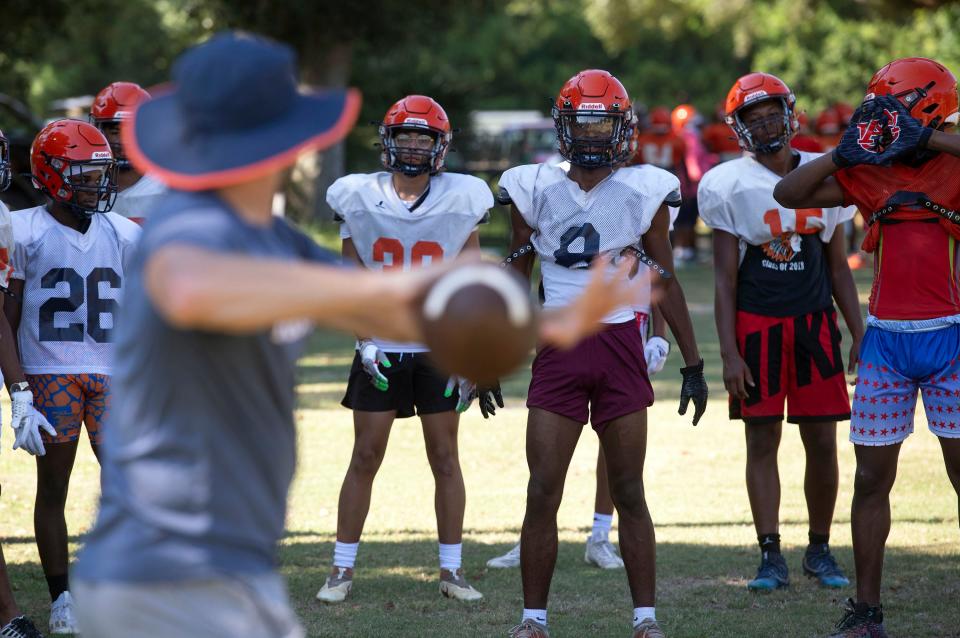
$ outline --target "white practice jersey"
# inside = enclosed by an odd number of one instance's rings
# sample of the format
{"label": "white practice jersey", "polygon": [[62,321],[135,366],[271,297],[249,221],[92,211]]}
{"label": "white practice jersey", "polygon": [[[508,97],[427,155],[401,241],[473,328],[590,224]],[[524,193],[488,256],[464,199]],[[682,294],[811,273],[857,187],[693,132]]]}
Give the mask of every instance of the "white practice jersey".
{"label": "white practice jersey", "polygon": [[[626,247],[637,245],[650,226],[655,214],[663,203],[676,207],[680,204],[679,180],[667,171],[647,165],[620,168],[586,193],[559,166],[543,164],[518,166],[508,170],[501,177],[499,185],[534,231],[531,241],[540,258],[546,308],[565,307],[580,295],[589,280],[588,269],[593,258],[602,253],[617,255]],[[615,310],[603,319],[603,323],[619,323],[633,319],[634,315],[630,305]]]}
{"label": "white practice jersey", "polygon": [[168,192],[166,185],[148,175],[143,175],[135,184],[118,194],[115,203],[111,211],[142,225],[148,217],[150,213]]}
{"label": "white practice jersey", "polygon": [[[351,238],[363,265],[374,270],[411,269],[457,256],[478,224],[484,222],[493,203],[492,193],[485,182],[473,176],[443,172],[431,177],[427,194],[414,206],[400,199],[392,183],[392,174],[387,171],[369,174],[352,174],[338,179],[327,191],[327,203],[335,212],[337,221],[341,222],[341,238]],[[424,352],[428,349],[422,344],[397,343],[374,339],[381,349],[388,352]]]}
{"label": "white practice jersey", "polygon": [[14,250],[14,240],[11,213],[6,205],[0,200],[0,287],[7,288],[10,280],[13,276],[13,270],[12,257]]}
{"label": "white practice jersey", "polygon": [[15,247],[13,254],[14,277],[25,280],[18,338],[23,371],[29,374],[110,374],[114,323],[124,284],[126,268],[140,233],[140,226],[113,212],[94,214],[87,232],[81,233],[56,221],[44,206],[12,212]]}
{"label": "white practice jersey", "polygon": [[[758,246],[770,245],[769,250],[796,253],[801,249],[801,235],[818,233],[822,242],[829,243],[838,224],[853,218],[856,212],[855,206],[795,210],[782,207],[773,197],[774,188],[781,178],[758,162],[751,154],[739,158],[718,165],[705,173],[698,187],[698,203],[700,216],[708,227],[730,233],[740,239],[740,260],[744,257],[747,244]],[[821,153],[800,152],[800,165],[818,158]]]}

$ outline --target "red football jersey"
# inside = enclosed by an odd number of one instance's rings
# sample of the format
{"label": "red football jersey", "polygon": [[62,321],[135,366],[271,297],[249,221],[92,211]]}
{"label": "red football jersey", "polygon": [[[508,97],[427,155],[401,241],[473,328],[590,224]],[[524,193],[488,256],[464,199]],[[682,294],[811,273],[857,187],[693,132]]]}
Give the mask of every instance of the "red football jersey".
{"label": "red football jersey", "polygon": [[816,137],[801,134],[797,134],[791,139],[790,146],[797,150],[811,152],[824,152],[823,146]]}
{"label": "red football jersey", "polygon": [[648,164],[677,174],[686,152],[685,144],[682,138],[672,133],[660,135],[653,133],[641,133],[636,138],[636,151],[630,164]]}
{"label": "red football jersey", "polygon": [[[906,320],[930,319],[960,314],[960,261],[957,256],[960,227],[914,204],[900,204],[892,217],[894,223],[876,223],[870,226],[862,247],[869,252],[876,251],[874,279],[869,306],[870,313],[879,319]],[[946,153],[941,153],[917,168],[897,163],[890,167],[862,165],[840,170],[835,175],[844,193],[844,203],[856,205],[865,221],[894,198],[911,202],[922,196],[952,210],[960,209],[960,158]]]}

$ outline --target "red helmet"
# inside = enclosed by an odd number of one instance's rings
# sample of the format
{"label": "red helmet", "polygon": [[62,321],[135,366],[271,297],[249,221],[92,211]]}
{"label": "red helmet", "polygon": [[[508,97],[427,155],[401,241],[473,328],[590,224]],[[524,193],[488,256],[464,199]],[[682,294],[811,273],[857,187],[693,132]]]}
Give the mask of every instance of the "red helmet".
{"label": "red helmet", "polygon": [[590,168],[616,165],[626,160],[630,154],[629,143],[634,125],[634,116],[631,101],[623,84],[606,70],[583,70],[571,78],[561,87],[553,105],[552,114],[559,141],[559,153],[572,164]]}
{"label": "red helmet", "polygon": [[7,190],[12,182],[12,167],[10,161],[10,147],[8,138],[0,130],[0,192]]}
{"label": "red helmet", "polygon": [[[386,169],[411,176],[429,172],[432,176],[441,170],[452,139],[452,132],[449,120],[443,108],[431,97],[420,95],[410,95],[401,99],[389,108],[379,128],[382,149],[381,160]],[[402,147],[397,145],[396,134],[401,131],[424,132],[432,136],[433,140],[429,148]]]}
{"label": "red helmet", "polygon": [[671,114],[671,124],[674,131],[680,133],[692,119],[699,117],[695,107],[689,104],[681,104],[674,108]]}
{"label": "red helmet", "polygon": [[846,128],[849,124],[854,114],[855,110],[852,106],[844,102],[837,102],[832,107],[838,117],[841,128]]}
{"label": "red helmet", "polygon": [[818,115],[815,122],[815,129],[818,134],[823,135],[837,135],[841,130],[841,121],[839,115],[833,107],[828,107]]}
{"label": "red helmet", "polygon": [[663,128],[670,129],[672,125],[671,114],[667,108],[662,106],[657,106],[650,111],[649,118],[649,123],[651,127]]}
{"label": "red helmet", "polygon": [[[744,150],[763,154],[774,153],[787,146],[798,128],[798,124],[795,114],[795,96],[784,82],[772,74],[755,72],[740,77],[733,85],[728,93],[725,104],[725,120],[737,136],[740,145]],[[777,100],[781,103],[783,111],[782,116],[767,118],[748,126],[742,121],[741,114],[743,109],[766,100]],[[780,132],[766,142],[761,143],[754,140],[754,135],[762,129],[768,130],[769,125],[779,125]]]}
{"label": "red helmet", "polygon": [[938,128],[945,124],[956,124],[958,120],[958,92],[957,79],[947,68],[935,61],[927,58],[915,57],[895,60],[882,68],[872,78],[867,88],[867,98],[878,95],[892,95],[900,100],[923,125]]}
{"label": "red helmet", "polygon": [[[43,128],[35,138],[30,150],[31,172],[35,186],[54,200],[66,204],[74,212],[87,216],[97,212],[108,212],[112,207],[117,194],[116,165],[109,145],[103,134],[93,125],[77,120],[64,119],[52,122]],[[85,181],[85,175],[96,174],[96,182]]]}
{"label": "red helmet", "polygon": [[[150,99],[150,94],[136,83],[126,82],[114,82],[100,91],[95,98],[91,106],[90,121],[96,126],[102,130],[104,124],[111,123],[119,123],[128,118],[139,104]],[[117,140],[110,143],[114,156],[120,168],[129,168],[130,164],[123,151],[121,141]]]}

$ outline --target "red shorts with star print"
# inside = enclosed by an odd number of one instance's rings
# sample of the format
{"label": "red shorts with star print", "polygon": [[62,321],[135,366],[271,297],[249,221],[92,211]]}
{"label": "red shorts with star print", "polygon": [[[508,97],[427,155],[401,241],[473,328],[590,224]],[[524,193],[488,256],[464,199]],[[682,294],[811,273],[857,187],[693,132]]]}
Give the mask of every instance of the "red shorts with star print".
{"label": "red shorts with star print", "polygon": [[925,332],[896,332],[868,326],[861,346],[859,365],[851,417],[850,439],[854,444],[877,446],[902,443],[912,431],[918,390],[922,398],[929,428],[937,437],[960,438],[960,324]]}

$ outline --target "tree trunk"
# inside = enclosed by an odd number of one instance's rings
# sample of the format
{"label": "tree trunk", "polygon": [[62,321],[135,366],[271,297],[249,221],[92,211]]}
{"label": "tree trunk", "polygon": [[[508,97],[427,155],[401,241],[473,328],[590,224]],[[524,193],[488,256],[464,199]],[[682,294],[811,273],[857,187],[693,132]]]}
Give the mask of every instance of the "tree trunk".
{"label": "tree trunk", "polygon": [[[345,146],[342,142],[317,154],[302,158],[295,169],[293,177],[294,183],[291,194],[291,206],[307,219],[326,221],[332,219],[333,213],[326,203],[325,194],[329,186],[345,173]],[[349,43],[336,43],[329,47],[321,48],[320,41],[313,44],[308,43],[301,59],[302,78],[308,84],[319,87],[346,87],[350,76],[352,50]]]}

